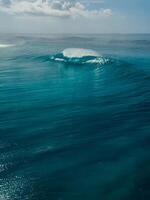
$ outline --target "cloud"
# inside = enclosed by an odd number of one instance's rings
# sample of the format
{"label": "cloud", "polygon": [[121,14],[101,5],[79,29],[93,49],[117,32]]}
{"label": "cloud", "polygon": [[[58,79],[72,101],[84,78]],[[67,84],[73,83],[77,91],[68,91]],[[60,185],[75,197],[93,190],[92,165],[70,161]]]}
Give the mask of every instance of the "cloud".
{"label": "cloud", "polygon": [[10,14],[21,14],[43,16],[63,17],[70,17],[74,18],[79,17],[91,17],[89,18],[101,16],[106,17],[113,15],[111,9],[101,9],[93,10],[86,8],[85,4],[80,2],[77,2],[73,0],[0,0],[0,10],[4,12],[6,12]]}
{"label": "cloud", "polygon": [[112,16],[113,13],[112,13],[111,9],[104,9],[103,12],[104,15],[107,16]]}

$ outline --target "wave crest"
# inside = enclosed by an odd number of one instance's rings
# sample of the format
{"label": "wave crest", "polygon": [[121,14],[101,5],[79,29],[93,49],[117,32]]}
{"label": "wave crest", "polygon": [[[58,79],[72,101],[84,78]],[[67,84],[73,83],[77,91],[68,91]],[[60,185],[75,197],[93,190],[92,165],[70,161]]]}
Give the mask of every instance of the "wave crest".
{"label": "wave crest", "polygon": [[90,49],[75,48],[70,48],[63,50],[63,51],[62,53],[64,57],[71,58],[80,58],[89,56],[98,57],[99,55],[97,52]]}

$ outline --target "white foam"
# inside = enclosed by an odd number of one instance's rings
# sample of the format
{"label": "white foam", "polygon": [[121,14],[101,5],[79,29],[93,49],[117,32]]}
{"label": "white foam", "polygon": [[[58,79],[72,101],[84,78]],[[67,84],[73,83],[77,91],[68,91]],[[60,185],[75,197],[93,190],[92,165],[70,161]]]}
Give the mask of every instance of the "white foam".
{"label": "white foam", "polygon": [[64,61],[64,59],[62,58],[55,58],[55,61]]}
{"label": "white foam", "polygon": [[102,57],[98,57],[100,58],[96,58],[91,60],[86,61],[86,63],[97,64],[104,64],[109,62],[109,59],[106,59]]}
{"label": "white foam", "polygon": [[0,44],[0,48],[6,48],[14,46],[13,44]]}
{"label": "white foam", "polygon": [[97,52],[90,49],[75,48],[68,48],[64,50],[63,49],[63,53],[62,51],[64,57],[71,58],[83,58],[81,57],[91,56],[98,57],[99,55]]}

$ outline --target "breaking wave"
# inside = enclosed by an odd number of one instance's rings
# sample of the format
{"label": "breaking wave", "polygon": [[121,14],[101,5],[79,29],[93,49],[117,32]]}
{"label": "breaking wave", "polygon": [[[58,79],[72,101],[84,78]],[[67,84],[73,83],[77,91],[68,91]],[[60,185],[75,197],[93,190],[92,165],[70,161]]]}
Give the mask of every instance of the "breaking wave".
{"label": "breaking wave", "polygon": [[50,56],[50,60],[52,61],[59,62],[67,63],[78,64],[97,64],[102,65],[107,63],[111,61],[107,58],[103,57],[103,56],[98,54],[96,51],[88,49],[74,48],[69,48],[62,51],[62,52],[55,55]]}

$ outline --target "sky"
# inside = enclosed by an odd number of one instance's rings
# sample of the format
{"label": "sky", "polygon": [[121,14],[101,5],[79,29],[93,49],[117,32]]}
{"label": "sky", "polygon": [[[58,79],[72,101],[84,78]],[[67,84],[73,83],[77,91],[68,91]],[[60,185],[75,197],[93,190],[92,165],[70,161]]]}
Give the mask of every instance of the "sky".
{"label": "sky", "polygon": [[61,34],[64,33],[103,33],[150,33],[150,28],[149,24],[150,16],[150,0],[0,0],[0,32],[3,33],[55,33]]}

